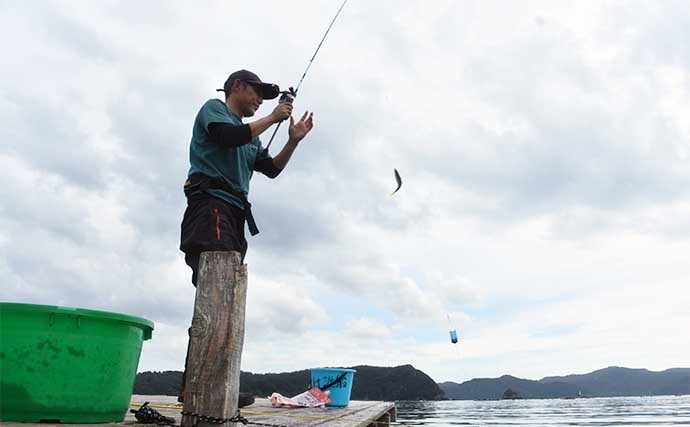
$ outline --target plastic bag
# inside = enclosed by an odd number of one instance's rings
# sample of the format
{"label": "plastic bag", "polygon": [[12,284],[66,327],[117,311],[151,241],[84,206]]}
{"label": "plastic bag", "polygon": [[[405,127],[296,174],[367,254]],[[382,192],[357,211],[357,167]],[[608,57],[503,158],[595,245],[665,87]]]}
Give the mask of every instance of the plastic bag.
{"label": "plastic bag", "polygon": [[301,408],[305,407],[309,408],[322,407],[333,400],[329,398],[330,391],[325,392],[317,387],[313,387],[308,390],[293,397],[287,397],[274,392],[269,398],[273,407]]}

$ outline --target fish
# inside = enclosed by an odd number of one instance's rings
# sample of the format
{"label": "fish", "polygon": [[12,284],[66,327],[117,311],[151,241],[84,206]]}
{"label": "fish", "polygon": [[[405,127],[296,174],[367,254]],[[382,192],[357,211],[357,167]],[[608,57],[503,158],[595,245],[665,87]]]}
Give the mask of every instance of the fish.
{"label": "fish", "polygon": [[402,183],[402,180],[398,171],[396,170],[398,169],[394,169],[394,175],[397,183],[397,187],[395,191],[392,194],[391,192],[391,196],[395,194],[401,187]]}

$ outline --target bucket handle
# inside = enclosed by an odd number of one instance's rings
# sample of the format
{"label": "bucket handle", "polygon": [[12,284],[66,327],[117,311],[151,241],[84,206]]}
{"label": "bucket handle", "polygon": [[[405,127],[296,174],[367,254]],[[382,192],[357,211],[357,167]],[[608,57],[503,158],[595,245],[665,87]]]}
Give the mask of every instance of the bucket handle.
{"label": "bucket handle", "polygon": [[[319,388],[323,391],[325,391],[330,388],[337,384],[340,384],[344,379],[347,376],[348,372],[344,372],[339,375],[332,381],[326,385]],[[313,388],[311,383],[309,388]]]}

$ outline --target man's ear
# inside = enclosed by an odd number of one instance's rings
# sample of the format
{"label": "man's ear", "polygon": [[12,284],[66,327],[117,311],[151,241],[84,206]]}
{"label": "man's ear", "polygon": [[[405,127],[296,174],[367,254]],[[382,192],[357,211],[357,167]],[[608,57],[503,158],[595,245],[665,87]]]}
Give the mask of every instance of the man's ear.
{"label": "man's ear", "polygon": [[240,90],[244,84],[245,83],[240,80],[235,80],[231,88],[231,92],[235,92]]}
{"label": "man's ear", "polygon": [[243,82],[239,80],[235,80],[231,86],[229,91],[225,93],[225,99],[227,100],[233,93],[237,93],[241,90]]}

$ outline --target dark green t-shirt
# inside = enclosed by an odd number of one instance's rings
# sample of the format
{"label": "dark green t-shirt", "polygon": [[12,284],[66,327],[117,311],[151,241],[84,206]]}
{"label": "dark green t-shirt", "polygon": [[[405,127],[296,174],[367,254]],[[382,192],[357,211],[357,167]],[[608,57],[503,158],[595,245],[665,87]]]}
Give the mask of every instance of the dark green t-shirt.
{"label": "dark green t-shirt", "polygon": [[[255,163],[262,158],[263,148],[259,137],[255,138],[249,143],[236,147],[225,147],[211,141],[208,128],[210,123],[228,123],[236,125],[243,125],[241,119],[233,113],[229,111],[224,102],[218,99],[211,99],[204,104],[195,118],[190,147],[190,166],[189,175],[196,173],[202,173],[210,177],[222,178],[240,192],[247,195],[249,191],[249,183],[253,173]],[[239,198],[223,190],[213,189],[207,192],[242,209],[243,203]]]}

